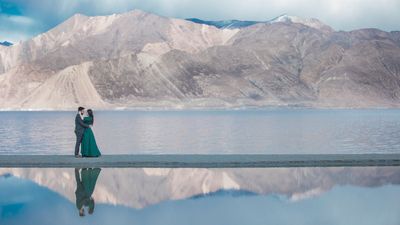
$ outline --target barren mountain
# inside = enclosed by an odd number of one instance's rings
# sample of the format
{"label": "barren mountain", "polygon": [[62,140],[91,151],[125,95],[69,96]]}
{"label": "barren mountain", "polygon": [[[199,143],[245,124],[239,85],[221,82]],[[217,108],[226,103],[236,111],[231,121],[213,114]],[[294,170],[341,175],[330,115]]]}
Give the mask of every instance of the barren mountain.
{"label": "barren mountain", "polygon": [[45,109],[69,109],[81,104],[99,108],[134,107],[230,107],[284,105],[293,105],[321,107],[400,107],[400,32],[386,32],[375,29],[365,29],[346,32],[334,30],[317,20],[285,16],[279,17],[267,23],[258,23],[233,29],[220,29],[216,27],[184,20],[163,17],[137,10],[127,13],[107,16],[89,17],[77,14],[53,29],[30,40],[7,47],[0,45],[0,109],[26,108]]}

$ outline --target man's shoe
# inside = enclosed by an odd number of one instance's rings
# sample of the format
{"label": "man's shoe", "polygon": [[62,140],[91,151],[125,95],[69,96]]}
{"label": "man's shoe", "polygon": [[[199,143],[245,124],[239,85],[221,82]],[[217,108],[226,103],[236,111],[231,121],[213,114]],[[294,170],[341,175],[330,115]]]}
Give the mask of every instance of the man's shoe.
{"label": "man's shoe", "polygon": [[83,157],[79,155],[75,155],[75,158],[81,158]]}

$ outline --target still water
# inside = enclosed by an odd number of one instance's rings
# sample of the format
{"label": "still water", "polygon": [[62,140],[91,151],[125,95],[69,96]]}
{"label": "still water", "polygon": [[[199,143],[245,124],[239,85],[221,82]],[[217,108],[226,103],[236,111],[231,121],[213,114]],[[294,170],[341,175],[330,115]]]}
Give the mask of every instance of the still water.
{"label": "still water", "polygon": [[322,224],[349,225],[359,224],[368,225],[400,225],[400,167],[370,167],[366,168],[273,168],[251,169],[148,169],[134,168],[126,169],[92,168],[76,169],[72,168],[64,169],[0,168],[0,225],[20,224],[41,225],[107,224],[114,225],[124,224],[181,225],[220,225],[224,224],[235,225],[252,224],[297,225]]}
{"label": "still water", "polygon": [[[400,110],[328,110],[306,109],[270,109],[266,110],[206,111],[95,111],[95,124],[94,131],[100,148],[103,154],[135,154],[146,153],[155,154],[172,153],[179,154],[186,153],[190,154],[243,153],[281,153],[285,154],[298,153],[400,153]],[[74,124],[75,112],[0,112],[0,154],[73,154],[74,142]]]}

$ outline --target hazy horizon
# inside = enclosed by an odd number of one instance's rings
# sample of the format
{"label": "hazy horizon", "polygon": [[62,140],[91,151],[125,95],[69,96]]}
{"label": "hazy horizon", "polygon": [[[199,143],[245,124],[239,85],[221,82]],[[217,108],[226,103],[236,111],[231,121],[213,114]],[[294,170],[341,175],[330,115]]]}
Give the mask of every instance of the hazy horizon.
{"label": "hazy horizon", "polygon": [[277,2],[268,0],[250,0],[245,4],[239,0],[230,1],[224,0],[216,3],[208,0],[200,2],[188,0],[155,0],[147,2],[126,0],[86,0],[72,1],[62,0],[55,2],[51,0],[44,0],[39,3],[32,0],[5,0],[0,3],[0,37],[0,41],[10,41],[14,43],[22,40],[26,40],[41,33],[45,32],[61,23],[75,14],[80,13],[90,16],[105,15],[130,11],[136,9],[163,16],[183,19],[188,18],[197,18],[205,20],[229,20],[233,19],[242,20],[267,21],[283,14],[305,18],[316,18],[337,30],[342,30],[346,31],[365,28],[375,28],[387,31],[400,30],[400,24],[396,22],[400,20],[400,2],[393,0],[387,0],[379,3],[372,0],[362,1],[353,0],[349,1],[337,1],[331,0],[322,2],[314,0],[286,0]]}

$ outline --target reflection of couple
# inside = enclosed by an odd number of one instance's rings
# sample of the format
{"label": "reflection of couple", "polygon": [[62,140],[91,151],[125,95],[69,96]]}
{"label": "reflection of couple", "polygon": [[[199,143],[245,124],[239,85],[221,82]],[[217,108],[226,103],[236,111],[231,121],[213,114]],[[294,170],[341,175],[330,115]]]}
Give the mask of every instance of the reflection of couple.
{"label": "reflection of couple", "polygon": [[94,212],[95,202],[92,196],[95,188],[96,182],[101,170],[100,168],[85,168],[80,170],[80,172],[78,168],[75,168],[75,173],[76,185],[77,187],[75,192],[76,198],[76,206],[79,211],[79,215],[82,217],[85,216],[85,207],[87,207],[88,214],[92,214]]}
{"label": "reflection of couple", "polygon": [[94,116],[93,112],[90,108],[86,111],[83,107],[79,107],[77,116],[76,114],[75,123],[76,144],[75,147],[75,157],[79,158],[79,146],[81,146],[81,153],[83,157],[97,157],[101,155],[101,154],[97,146],[96,142],[92,128],[94,123]]}

